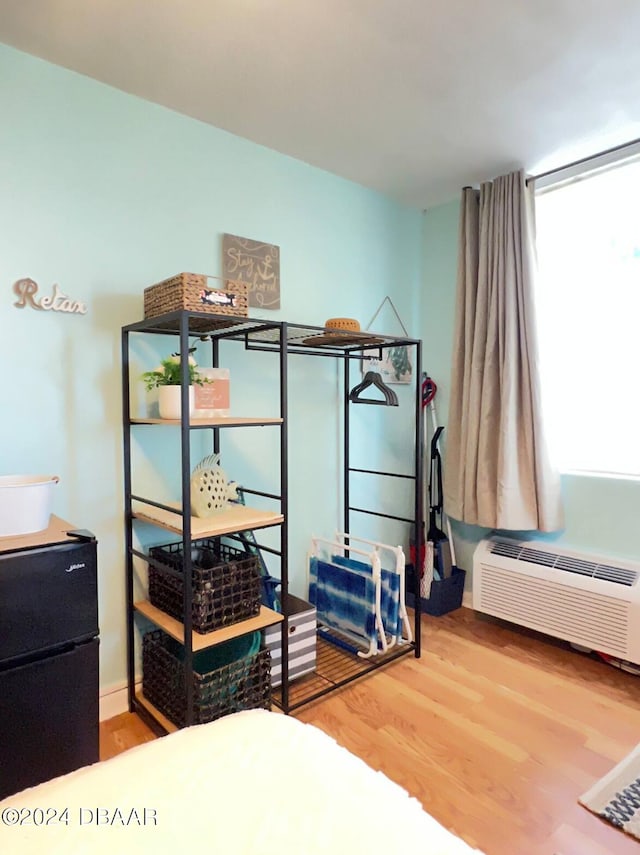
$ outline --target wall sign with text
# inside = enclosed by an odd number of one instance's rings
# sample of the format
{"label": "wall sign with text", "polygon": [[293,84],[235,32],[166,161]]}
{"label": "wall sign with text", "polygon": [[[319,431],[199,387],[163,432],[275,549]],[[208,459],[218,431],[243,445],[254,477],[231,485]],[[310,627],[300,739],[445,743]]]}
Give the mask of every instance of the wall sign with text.
{"label": "wall sign with text", "polygon": [[248,282],[249,306],[270,309],[280,309],[280,247],[273,245],[228,234],[223,234],[223,277]]}
{"label": "wall sign with text", "polygon": [[30,278],[24,278],[16,281],[13,286],[13,290],[19,299],[14,303],[14,307],[23,308],[28,306],[34,309],[66,313],[87,314],[86,304],[72,299],[62,292],[57,284],[53,284],[53,294],[38,297],[38,284]]}

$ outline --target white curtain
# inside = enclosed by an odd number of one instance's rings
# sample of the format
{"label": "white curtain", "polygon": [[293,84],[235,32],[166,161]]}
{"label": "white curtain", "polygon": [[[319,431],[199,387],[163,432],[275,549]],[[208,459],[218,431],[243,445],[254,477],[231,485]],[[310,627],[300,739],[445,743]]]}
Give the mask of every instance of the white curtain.
{"label": "white curtain", "polygon": [[553,531],[562,527],[563,520],[558,473],[549,464],[541,413],[533,287],[535,259],[533,198],[521,171],[484,183],[478,191],[466,187],[462,194],[456,311],[443,505],[449,516],[468,523],[499,529]]}

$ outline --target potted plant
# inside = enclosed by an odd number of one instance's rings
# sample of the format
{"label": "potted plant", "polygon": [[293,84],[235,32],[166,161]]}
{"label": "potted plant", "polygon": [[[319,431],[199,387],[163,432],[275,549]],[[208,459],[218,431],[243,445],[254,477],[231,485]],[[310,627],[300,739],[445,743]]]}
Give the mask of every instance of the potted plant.
{"label": "potted plant", "polygon": [[[175,353],[162,360],[159,366],[153,370],[142,374],[142,378],[148,391],[158,388],[159,416],[164,419],[181,419],[181,387],[182,377],[181,358],[179,353]],[[212,382],[200,374],[190,348],[188,361],[189,397],[189,410],[191,414],[194,399],[193,388],[194,384],[201,385]]]}

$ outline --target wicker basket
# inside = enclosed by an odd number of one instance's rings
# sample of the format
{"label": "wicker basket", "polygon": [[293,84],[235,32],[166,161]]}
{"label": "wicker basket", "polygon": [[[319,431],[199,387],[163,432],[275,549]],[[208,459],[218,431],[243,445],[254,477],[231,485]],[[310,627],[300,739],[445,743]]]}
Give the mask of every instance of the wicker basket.
{"label": "wicker basket", "polygon": [[180,273],[144,290],[144,317],[149,318],[179,310],[240,317],[248,317],[248,283],[237,280],[223,279],[202,274]]}
{"label": "wicker basket", "polygon": [[[258,557],[212,539],[196,540],[192,545],[192,615],[193,629],[201,634],[245,620],[259,613],[261,602],[261,577]],[[176,619],[183,620],[183,578],[174,574],[183,572],[183,544],[179,542],[149,549],[149,553],[154,562],[149,564],[148,594],[150,603]]]}
{"label": "wicker basket", "polygon": [[[266,649],[256,649],[261,634],[257,632],[194,654],[191,678],[193,682],[193,724],[205,723],[238,711],[258,708],[271,709],[270,651]],[[145,698],[180,728],[186,725],[186,691],[184,657],[184,647],[160,630],[153,630],[143,636],[143,690]],[[248,649],[253,652],[234,658]],[[218,665],[226,659],[232,660]]]}

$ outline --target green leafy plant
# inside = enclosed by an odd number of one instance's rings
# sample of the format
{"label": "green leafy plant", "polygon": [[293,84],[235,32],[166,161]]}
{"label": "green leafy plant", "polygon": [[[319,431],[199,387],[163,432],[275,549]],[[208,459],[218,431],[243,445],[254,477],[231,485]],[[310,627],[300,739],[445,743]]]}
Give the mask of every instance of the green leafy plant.
{"label": "green leafy plant", "polygon": [[[154,370],[143,373],[141,377],[148,391],[161,386],[174,385],[180,385],[182,376],[181,371],[181,362],[179,353],[175,353],[161,361],[160,365]],[[195,360],[190,355],[188,358],[188,371],[189,385],[197,384],[200,385],[211,382],[208,378],[203,377],[199,372]]]}

